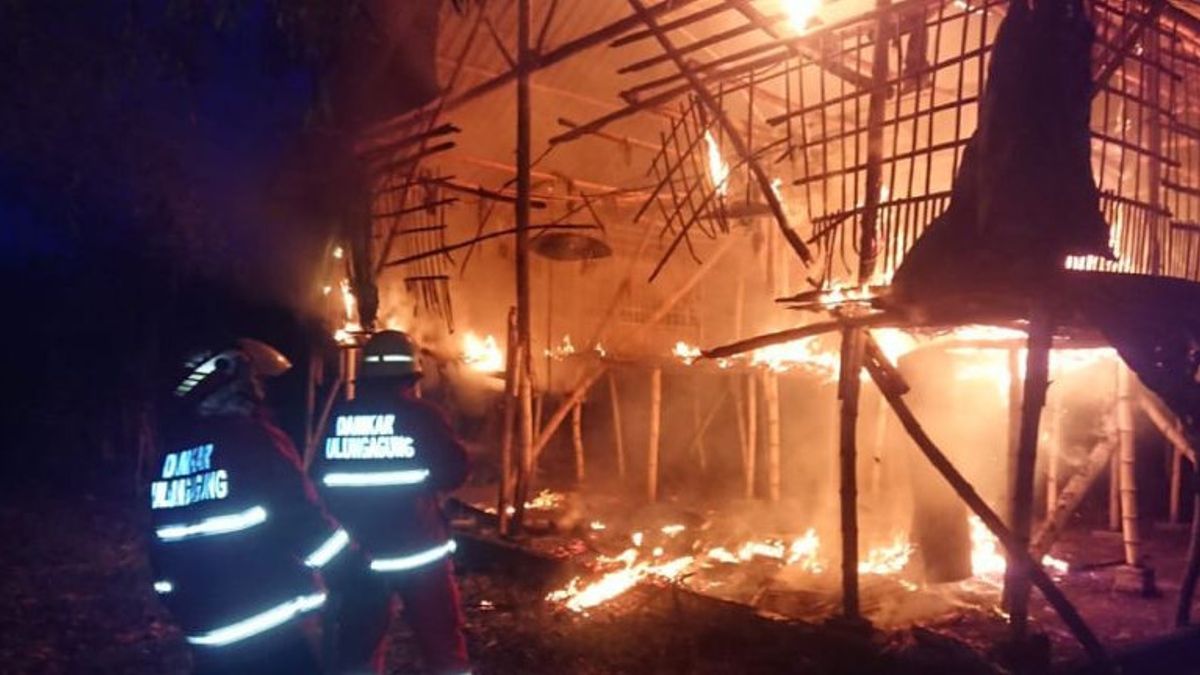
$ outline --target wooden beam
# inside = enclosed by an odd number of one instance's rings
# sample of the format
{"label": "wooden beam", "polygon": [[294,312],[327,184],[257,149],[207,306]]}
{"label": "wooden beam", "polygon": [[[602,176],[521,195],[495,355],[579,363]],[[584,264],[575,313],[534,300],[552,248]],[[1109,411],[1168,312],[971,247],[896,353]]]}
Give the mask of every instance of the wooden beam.
{"label": "wooden beam", "polygon": [[582,420],[583,402],[581,401],[574,406],[572,414],[572,441],[574,458],[576,481],[577,485],[582,486],[585,480],[586,474],[585,457],[582,436]]}
{"label": "wooden beam", "polygon": [[655,36],[665,52],[670,55],[677,68],[684,73],[696,94],[719,122],[740,159],[748,165],[758,184],[762,195],[769,205],[782,233],[797,255],[807,264],[813,264],[812,255],[797,233],[791,228],[779,197],[772,186],[770,177],[766,174],[739,132],[713,95],[690,69],[669,39],[660,29],[656,20],[640,0],[627,0],[651,30],[655,31]]}
{"label": "wooden beam", "polygon": [[762,372],[762,382],[767,423],[767,490],[768,500],[773,503],[777,503],[781,496],[781,436],[779,382],[778,374],[769,369]]}
{"label": "wooden beam", "polygon": [[626,474],[626,463],[623,439],[623,428],[621,420],[621,409],[615,371],[610,370],[608,374],[608,387],[612,411],[614,446],[618,475],[623,480]]}
{"label": "wooden beam", "polygon": [[757,430],[758,413],[757,392],[754,373],[747,375],[745,379],[746,397],[744,413],[746,421],[746,444],[744,450],[743,464],[744,478],[744,497],[751,500],[755,498],[755,487],[757,468],[758,435]]}
{"label": "wooden beam", "polygon": [[516,434],[516,424],[518,409],[520,402],[520,372],[519,365],[523,359],[516,333],[515,307],[510,307],[507,319],[507,330],[505,386],[503,404],[503,423],[501,443],[500,474],[497,502],[498,532],[502,535],[509,534],[510,516],[507,509],[513,502],[514,485],[513,480],[513,447]]}
{"label": "wooden beam", "polygon": [[1049,371],[1049,357],[1054,329],[1053,320],[1048,310],[1036,306],[1031,312],[1024,384],[1021,402],[1020,428],[1017,445],[1015,479],[1010,498],[1012,505],[1012,519],[1010,523],[1015,543],[1021,551],[1008,550],[1008,564],[1005,576],[1005,593],[1014,641],[1022,642],[1027,636],[1028,622],[1029,569],[1026,563],[1030,558],[1027,550],[1031,535],[1034,483],[1041,411],[1045,403]]}
{"label": "wooden beam", "polygon": [[861,384],[860,375],[862,368],[865,335],[863,329],[850,327],[842,330],[841,359],[838,386],[839,412],[839,489],[842,554],[842,580],[843,614],[848,619],[857,621],[862,618],[859,603],[858,563],[857,477],[857,424]]}
{"label": "wooden beam", "polygon": [[879,326],[895,322],[896,317],[888,314],[876,314],[867,316],[841,319],[819,322],[800,327],[770,333],[701,351],[702,358],[711,359],[728,358],[764,347],[837,331],[846,326],[866,327]]}
{"label": "wooden beam", "polygon": [[648,444],[647,449],[647,472],[646,493],[647,501],[653,503],[657,501],[658,497],[659,456],[661,437],[662,376],[661,368],[655,367],[650,370],[649,390],[650,396]]}
{"label": "wooden beam", "polygon": [[1104,438],[1094,446],[1083,469],[1071,478],[1060,493],[1054,509],[1050,512],[1035,536],[1030,540],[1030,556],[1037,561],[1047,554],[1064,529],[1091,487],[1108,466],[1116,444],[1112,438]]}

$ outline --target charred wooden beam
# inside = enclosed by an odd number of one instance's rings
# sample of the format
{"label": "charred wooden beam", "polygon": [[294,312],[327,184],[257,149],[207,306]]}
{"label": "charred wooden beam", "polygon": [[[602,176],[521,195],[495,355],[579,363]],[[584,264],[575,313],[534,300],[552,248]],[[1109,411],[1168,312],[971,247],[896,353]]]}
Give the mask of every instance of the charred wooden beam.
{"label": "charred wooden beam", "polygon": [[861,389],[860,373],[863,366],[864,340],[866,336],[862,328],[848,327],[842,329],[841,359],[838,386],[839,414],[839,490],[842,555],[842,587],[843,615],[849,620],[862,620],[859,601],[858,565],[857,470],[857,434],[858,412]]}
{"label": "charred wooden beam", "polygon": [[446,198],[429,202],[424,202],[411,206],[391,211],[379,213],[372,213],[371,217],[375,219],[379,219],[400,217],[411,213],[434,209],[439,207],[456,203],[460,200],[456,198]]}
{"label": "charred wooden beam", "polygon": [[771,208],[781,232],[796,254],[807,264],[813,263],[813,257],[807,247],[790,225],[779,198],[772,187],[770,178],[763,169],[720,104],[683,60],[667,35],[661,31],[656,20],[640,0],[627,0],[651,30],[655,32],[656,38],[678,68],[685,73],[689,82],[696,93],[720,123],[739,157],[748,164],[758,184],[761,192]]}
{"label": "charred wooden beam", "polygon": [[363,154],[364,159],[370,160],[379,155],[383,154],[421,143],[430,139],[449,134],[461,132],[461,129],[453,124],[446,123],[388,143],[368,149]]}
{"label": "charred wooden beam", "polygon": [[876,314],[863,317],[843,318],[811,324],[797,328],[789,329],[766,334],[701,351],[702,358],[713,359],[729,358],[764,347],[837,331],[846,325],[862,327],[881,326],[895,321],[895,317],[888,314]]}
{"label": "charred wooden beam", "polygon": [[[725,3],[719,3],[710,7],[665,23],[661,24],[662,31],[670,31],[684,27],[705,19],[733,9],[732,5]],[[610,42],[609,47],[618,47],[627,45],[635,42],[654,37],[654,32],[647,29],[625,35]]]}
{"label": "charred wooden beam", "polygon": [[[397,266],[407,264],[430,257],[443,255],[490,239],[515,234],[518,228],[509,228],[474,237],[468,240],[444,246],[385,262],[383,266]],[[560,225],[530,226],[528,230],[567,229],[596,229],[596,225],[576,225],[562,224]]]}
{"label": "charred wooden beam", "polygon": [[1113,440],[1106,437],[1094,446],[1083,469],[1070,479],[1059,495],[1054,508],[1030,542],[1030,556],[1038,561],[1048,553],[1091,487],[1108,466],[1115,447]]}
{"label": "charred wooden beam", "polygon": [[1096,96],[1101,90],[1100,85],[1106,84],[1130,51],[1137,45],[1145,29],[1156,20],[1168,3],[1164,0],[1150,0],[1151,4],[1141,17],[1127,17],[1125,24],[1129,26],[1127,31],[1123,25],[1121,32],[1125,34],[1124,38],[1102,66],[1094,80],[1092,96]]}

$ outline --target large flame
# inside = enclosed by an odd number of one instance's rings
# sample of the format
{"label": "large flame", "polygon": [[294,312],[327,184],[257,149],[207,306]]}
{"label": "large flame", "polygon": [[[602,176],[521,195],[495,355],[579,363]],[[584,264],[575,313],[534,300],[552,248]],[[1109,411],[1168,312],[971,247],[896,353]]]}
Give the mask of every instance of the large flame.
{"label": "large flame", "polygon": [[720,152],[719,146],[714,136],[710,130],[706,130],[704,137],[707,148],[707,160],[709,177],[715,190],[719,197],[725,197],[728,192],[728,183],[731,171],[729,166],[724,160]]}
{"label": "large flame", "polygon": [[[972,573],[974,577],[998,585],[1002,583],[1007,566],[1007,562],[999,541],[978,516],[973,515],[969,517],[970,537],[972,545],[971,554]],[[1069,572],[1069,564],[1046,553],[1041,560],[1042,566],[1058,576]]]}
{"label": "large flame", "polygon": [[482,338],[473,332],[468,331],[463,334],[462,343],[462,362],[473,370],[486,373],[495,373],[505,370],[505,358],[494,337],[489,335]]}
{"label": "large flame", "polygon": [[806,32],[820,7],[820,0],[782,0],[782,8],[786,14],[789,25],[796,33],[802,34]]}

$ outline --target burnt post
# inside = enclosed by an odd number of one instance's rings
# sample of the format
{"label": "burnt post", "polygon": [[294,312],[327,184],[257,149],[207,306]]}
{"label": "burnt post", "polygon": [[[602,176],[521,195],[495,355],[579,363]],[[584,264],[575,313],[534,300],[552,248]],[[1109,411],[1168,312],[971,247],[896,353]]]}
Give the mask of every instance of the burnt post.
{"label": "burnt post", "polygon": [[1027,634],[1030,568],[1028,550],[1031,534],[1035,470],[1041,411],[1045,403],[1049,371],[1049,358],[1054,328],[1051,313],[1045,307],[1035,307],[1031,311],[1026,362],[1026,373],[1021,404],[1020,432],[1017,439],[1014,481],[1010,495],[1012,516],[1010,524],[1016,547],[1007,549],[1007,568],[1005,578],[1005,591],[1013,637],[1016,642],[1023,641]]}
{"label": "burnt post", "polygon": [[533,436],[531,370],[531,318],[529,255],[529,238],[531,186],[531,113],[530,76],[532,68],[530,45],[531,0],[518,0],[518,34],[516,155],[517,159],[516,185],[517,197],[515,205],[516,273],[516,328],[519,350],[523,358],[514,367],[519,368],[521,373],[519,393],[520,397],[520,474],[516,498],[515,526],[519,531],[524,513],[523,507],[529,490],[533,465]]}
{"label": "burnt post", "polygon": [[858,563],[857,480],[856,432],[861,385],[859,375],[862,369],[863,341],[863,329],[850,327],[843,330],[838,395],[840,406],[839,447],[839,485],[842,547],[842,569],[843,613],[847,619],[856,620],[861,618],[859,602]]}
{"label": "burnt post", "polygon": [[660,367],[654,367],[650,373],[650,401],[647,458],[647,475],[646,492],[647,500],[652,503],[657,501],[658,491],[658,478],[661,425],[662,372]]}

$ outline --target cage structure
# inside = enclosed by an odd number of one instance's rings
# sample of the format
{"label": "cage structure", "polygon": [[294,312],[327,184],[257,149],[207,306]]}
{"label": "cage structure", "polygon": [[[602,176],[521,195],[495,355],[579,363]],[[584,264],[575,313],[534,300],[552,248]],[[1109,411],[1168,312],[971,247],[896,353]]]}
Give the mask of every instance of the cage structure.
{"label": "cage structure", "polygon": [[[902,402],[903,383],[866,328],[898,322],[867,310],[934,218],[946,209],[963,151],[976,128],[993,46],[1008,3],[988,0],[799,3],[776,0],[615,2],[483,3],[443,11],[437,57],[444,84],[441,96],[420,109],[380,125],[363,144],[376,184],[370,245],[352,254],[370,260],[387,305],[388,289],[408,285],[403,311],[439,317],[439,331],[448,333],[451,303],[457,322],[500,334],[509,329],[508,307],[543,318],[545,330],[510,332],[509,370],[509,406],[522,396],[520,380],[562,392],[560,405],[537,424],[512,472],[527,475],[547,441],[608,371],[636,365],[649,373],[648,387],[661,387],[661,368],[674,366],[671,344],[736,342],[713,357],[826,332],[842,334],[841,373],[869,371],[915,441],[1020,561],[1029,523],[1010,531],[953,469]],[[1065,261],[1071,271],[1185,283],[1200,281],[1200,111],[1190,86],[1200,72],[1200,22],[1172,4],[1131,0],[1097,0],[1085,6],[1096,29],[1091,127],[1092,169],[1116,260],[1079,256]],[[854,424],[859,378],[843,376],[839,385],[844,522],[846,614],[855,615]],[[607,261],[528,259],[517,232],[581,231],[604,242],[614,253]],[[1034,402],[1055,327],[1024,311],[1006,318],[1022,320],[1030,336],[1026,398]],[[1029,574],[1095,657],[1103,649],[1054,585],[1031,562]],[[754,380],[762,377],[764,394],[774,388],[760,368],[739,364],[723,372],[749,381],[737,413],[754,416]],[[1038,406],[1026,406],[1017,461],[1031,471]],[[764,299],[777,298],[827,319],[795,328],[796,315]],[[565,337],[586,360],[561,367],[551,354]],[[544,280],[522,295],[520,278]]]}

